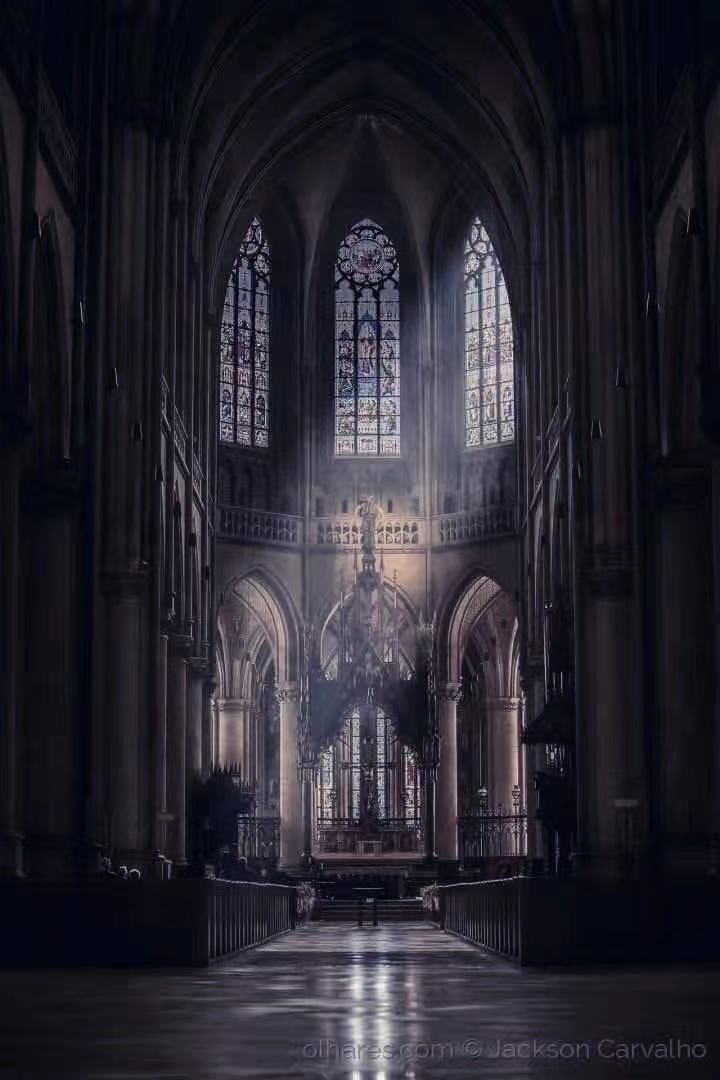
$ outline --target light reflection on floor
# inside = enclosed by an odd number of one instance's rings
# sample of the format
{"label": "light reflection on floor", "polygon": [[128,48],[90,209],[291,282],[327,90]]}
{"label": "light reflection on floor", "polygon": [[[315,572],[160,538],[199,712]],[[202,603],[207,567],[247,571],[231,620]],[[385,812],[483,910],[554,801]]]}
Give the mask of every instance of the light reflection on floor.
{"label": "light reflection on floor", "polygon": [[[234,1080],[303,1077],[312,1080],[423,1080],[427,1078],[577,1078],[583,1080],[720,1077],[720,1038],[715,1039],[715,1005],[720,989],[720,971],[686,969],[521,971],[430,927],[415,923],[377,928],[318,924],[206,971],[0,972],[0,1080]],[[598,1044],[653,1046],[672,1038],[707,1047],[705,1057],[691,1061],[656,1059],[628,1060],[599,1054]],[[557,1060],[546,1056],[548,1045],[590,1047],[589,1055]],[[507,1056],[495,1057],[500,1045]]]}

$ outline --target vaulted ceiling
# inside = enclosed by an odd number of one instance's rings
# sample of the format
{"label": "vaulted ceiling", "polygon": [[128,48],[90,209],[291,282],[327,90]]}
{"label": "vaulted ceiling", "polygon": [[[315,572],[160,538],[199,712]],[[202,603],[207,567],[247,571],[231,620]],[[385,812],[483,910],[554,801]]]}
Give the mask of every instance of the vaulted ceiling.
{"label": "vaulted ceiling", "polygon": [[189,199],[195,252],[212,272],[248,214],[248,207],[280,189],[291,199],[311,257],[323,216],[344,189],[383,187],[409,217],[409,228],[428,234],[441,206],[456,194],[494,219],[522,259],[530,255],[531,223],[539,221],[556,165],[557,134],[582,95],[579,71],[587,88],[593,77],[588,65],[578,63],[581,48],[591,55],[602,21],[600,0],[503,0],[373,0],[347,5],[328,0],[264,0],[260,2],[127,0],[117,6],[117,33],[120,44],[117,91],[125,101],[143,101],[172,135],[176,194]]}

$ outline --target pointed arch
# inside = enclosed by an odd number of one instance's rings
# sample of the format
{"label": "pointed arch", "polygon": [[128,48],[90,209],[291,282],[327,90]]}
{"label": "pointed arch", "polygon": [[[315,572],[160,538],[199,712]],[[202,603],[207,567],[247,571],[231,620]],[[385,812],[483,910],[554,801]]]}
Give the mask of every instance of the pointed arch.
{"label": "pointed arch", "polygon": [[400,455],[400,337],[399,262],[396,248],[379,224],[366,217],[354,224],[338,249],[335,270],[335,456],[396,457]]}
{"label": "pointed arch", "polygon": [[[227,617],[232,606],[248,611],[261,627],[270,649],[278,682],[296,682],[299,671],[300,620],[292,598],[283,584],[263,567],[251,567],[239,577],[233,578],[225,583],[222,589],[224,600],[218,619],[218,635],[225,655],[229,657]],[[259,637],[256,643],[259,651],[263,643]]]}
{"label": "pointed arch", "polygon": [[478,620],[499,597],[512,595],[505,586],[481,567],[476,567],[460,581],[450,594],[447,603],[440,613],[437,625],[437,653],[439,677],[449,682],[460,682],[462,663],[470,633]]}
{"label": "pointed arch", "polygon": [[465,296],[465,444],[467,449],[514,441],[515,436],[513,326],[509,297],[501,264],[486,229],[479,217],[475,217],[466,236],[464,256],[465,262],[464,286]]}
{"label": "pointed arch", "polygon": [[254,216],[241,243],[227,283],[220,330],[219,431],[220,442],[249,447],[268,448],[270,439],[270,290],[271,264],[269,243],[258,218]]}

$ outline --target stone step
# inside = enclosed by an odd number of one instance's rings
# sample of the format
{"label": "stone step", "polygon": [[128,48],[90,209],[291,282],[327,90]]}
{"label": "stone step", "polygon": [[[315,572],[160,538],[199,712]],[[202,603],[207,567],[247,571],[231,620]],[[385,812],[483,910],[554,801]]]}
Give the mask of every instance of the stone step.
{"label": "stone step", "polygon": [[[376,906],[371,902],[365,902],[361,905],[363,922],[371,921],[376,917],[379,922],[398,921],[420,921],[426,917],[420,899],[409,900],[378,900]],[[319,921],[346,922],[356,922],[358,917],[358,900],[322,900],[315,906],[314,919]]]}

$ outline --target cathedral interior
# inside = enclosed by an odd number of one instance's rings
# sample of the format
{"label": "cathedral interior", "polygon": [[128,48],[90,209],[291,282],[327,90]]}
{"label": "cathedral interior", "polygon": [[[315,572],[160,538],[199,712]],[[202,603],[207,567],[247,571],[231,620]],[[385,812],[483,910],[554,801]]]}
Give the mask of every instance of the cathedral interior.
{"label": "cathedral interior", "polygon": [[[14,995],[0,1050],[0,1075],[138,1077],[476,1075],[466,1052],[447,1071],[412,1071],[322,1053],[310,1038],[359,1045],[443,1036],[443,974],[460,1011],[449,1023],[458,1044],[477,1034],[467,1003],[494,995],[477,1057],[532,1057],[491,1051],[517,1032],[595,1042],[578,1076],[607,1076],[624,1065],[617,1025],[645,1045],[661,1030],[698,1075],[719,1075],[706,1040],[720,954],[720,5],[715,0],[0,0],[0,985]],[[179,983],[132,982],[136,1017],[124,1005],[111,966],[212,966],[194,1004]],[[520,982],[508,998],[507,964],[535,967],[612,964],[596,983]],[[98,1037],[77,1053],[78,1033],[104,1022],[102,1008],[125,1015],[127,1072],[112,1072],[113,1049]],[[57,1016],[57,1057],[46,1057],[17,1019]],[[265,997],[272,978],[301,970],[308,1015],[281,988],[275,1007]],[[296,1045],[273,1050],[285,995]],[[316,1000],[336,1000],[336,1026],[312,1026]],[[225,1043],[204,1028],[218,994],[217,1024],[233,1028]],[[637,995],[627,965],[655,962],[658,978],[639,977]],[[243,1028],[265,1000],[255,1042]],[[404,1028],[390,1019],[397,1007],[410,1017]]]}

